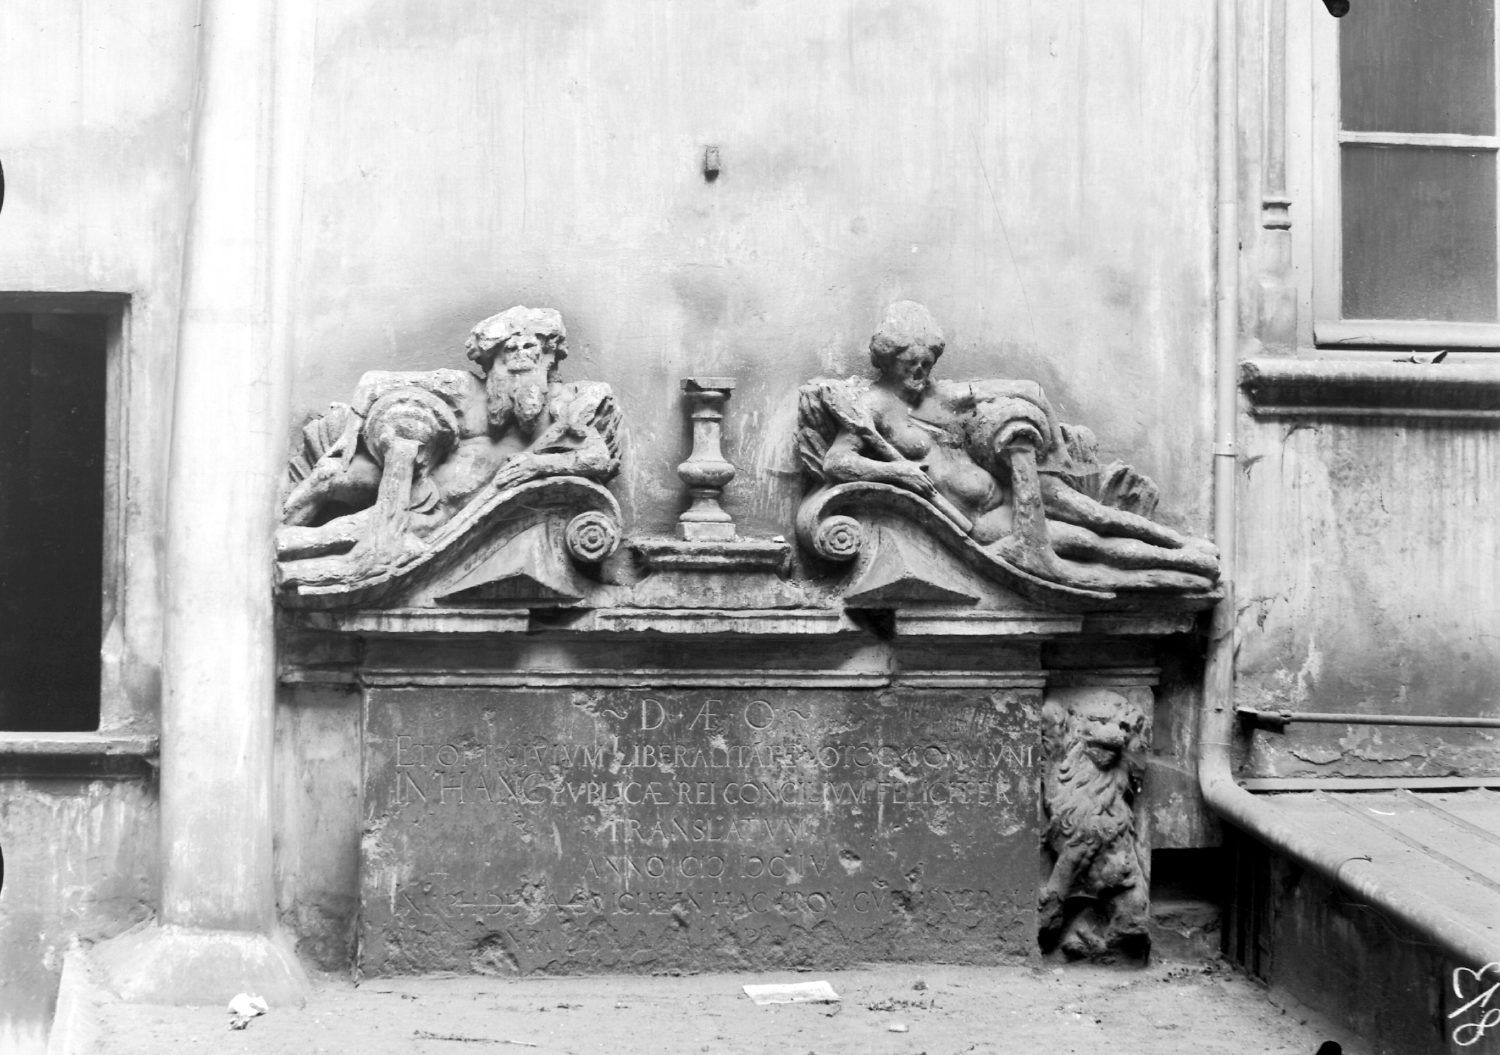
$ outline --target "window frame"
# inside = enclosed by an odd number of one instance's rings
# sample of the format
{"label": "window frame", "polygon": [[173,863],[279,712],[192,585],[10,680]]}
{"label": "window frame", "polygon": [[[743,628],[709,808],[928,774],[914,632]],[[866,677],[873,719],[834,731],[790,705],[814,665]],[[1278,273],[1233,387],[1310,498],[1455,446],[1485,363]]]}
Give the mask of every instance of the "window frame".
{"label": "window frame", "polygon": [[[1500,350],[1500,318],[1493,322],[1460,322],[1395,319],[1348,319],[1343,316],[1343,223],[1341,193],[1342,144],[1351,143],[1467,148],[1500,153],[1500,133],[1484,136],[1449,133],[1398,133],[1342,131],[1341,126],[1339,29],[1341,20],[1326,16],[1320,4],[1286,0],[1271,0],[1290,3],[1292,14],[1287,26],[1293,85],[1304,89],[1306,123],[1289,121],[1292,168],[1301,169],[1307,184],[1297,196],[1311,202],[1311,235],[1295,266],[1303,276],[1302,306],[1311,327],[1304,335],[1316,349],[1451,348],[1475,351]],[[1500,97],[1500,13],[1498,9],[1492,59],[1496,69],[1496,93]],[[1298,72],[1297,53],[1306,56],[1307,66]],[[1497,268],[1497,302],[1500,298],[1500,272]],[[1500,179],[1497,175],[1496,198],[1500,204]],[[1357,6],[1348,17],[1358,17]]]}
{"label": "window frame", "polygon": [[101,662],[99,688],[99,720],[94,732],[61,734],[0,731],[0,747],[10,741],[57,735],[90,738],[102,735],[102,731],[131,723],[132,715],[124,680],[127,675],[119,662],[111,662],[111,632],[118,634],[126,590],[126,575],[128,447],[127,355],[130,341],[131,295],[122,293],[90,292],[48,293],[0,291],[0,312],[37,315],[56,314],[88,315],[103,318],[105,334],[105,418],[104,425],[102,553],[100,584]]}

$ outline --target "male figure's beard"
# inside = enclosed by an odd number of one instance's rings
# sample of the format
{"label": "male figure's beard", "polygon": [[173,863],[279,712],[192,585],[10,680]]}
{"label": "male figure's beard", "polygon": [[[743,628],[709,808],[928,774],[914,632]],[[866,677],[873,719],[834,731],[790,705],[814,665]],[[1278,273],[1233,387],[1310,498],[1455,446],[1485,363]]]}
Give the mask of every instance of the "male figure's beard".
{"label": "male figure's beard", "polygon": [[512,421],[528,436],[533,433],[547,406],[548,379],[546,371],[540,368],[522,373],[513,373],[497,366],[486,378],[488,419],[492,430],[501,431]]}

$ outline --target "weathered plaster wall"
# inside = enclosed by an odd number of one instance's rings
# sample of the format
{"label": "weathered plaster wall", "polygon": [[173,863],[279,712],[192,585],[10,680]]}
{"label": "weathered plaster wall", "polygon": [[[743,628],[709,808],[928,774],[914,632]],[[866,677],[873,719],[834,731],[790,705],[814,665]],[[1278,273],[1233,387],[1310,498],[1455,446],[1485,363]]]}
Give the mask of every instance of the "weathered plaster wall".
{"label": "weathered plaster wall", "polygon": [[[1242,433],[1239,703],[1266,709],[1469,715],[1490,715],[1500,682],[1494,648],[1500,632],[1500,437],[1493,429],[1437,422],[1307,421],[1249,423]],[[1497,740],[1493,730],[1292,725],[1287,734],[1256,733],[1250,767],[1266,775],[1434,775],[1492,773]]]}
{"label": "weathered plaster wall", "polygon": [[120,932],[152,914],[157,888],[157,839],[155,790],[135,780],[6,779],[0,779],[0,842],[5,854],[5,881],[0,893],[0,1051],[23,1055],[44,1050],[63,957],[74,934],[96,941]]}
{"label": "weathered plaster wall", "polygon": [[0,7],[0,38],[7,42],[6,61],[0,64],[0,96],[17,103],[0,109],[0,139],[7,191],[0,217],[0,299],[19,293],[103,292],[129,295],[121,338],[120,423],[111,440],[123,472],[120,519],[110,534],[121,540],[105,564],[122,568],[120,589],[107,594],[102,725],[110,731],[148,731],[154,725],[160,649],[159,552],[183,234],[189,118],[196,67],[195,8],[161,0],[125,6],[98,0],[10,0]]}
{"label": "weathered plaster wall", "polygon": [[[294,421],[347,396],[364,369],[464,366],[462,342],[472,323],[515,302],[563,309],[574,349],[564,375],[611,381],[629,420],[628,463],[617,486],[634,532],[664,531],[678,513],[681,489],[672,469],[686,451],[676,382],[690,372],[737,375],[727,452],[743,469],[728,498],[743,527],[784,534],[800,488],[789,444],[797,384],[813,375],[864,370],[864,346],[887,301],[904,297],[927,302],[951,337],[941,374],[1039,379],[1067,419],[1093,425],[1108,452],[1134,462],[1163,484],[1165,518],[1201,533],[1207,525],[1212,266],[1212,10],[1197,0],[1008,3],[751,0],[417,4],[398,0],[348,0],[320,7],[297,325]],[[705,144],[720,147],[723,175],[709,184],[699,170]]]}
{"label": "weathered plaster wall", "polygon": [[[106,594],[102,727],[109,732],[147,733],[154,729],[160,649],[159,550],[182,240],[189,110],[194,85],[196,5],[155,1],[126,5],[100,0],[9,0],[0,6],[0,39],[6,42],[0,77],[0,155],[7,192],[0,216],[0,300],[12,310],[33,310],[28,294],[102,292],[128,295],[120,341],[120,422],[110,444],[121,465],[117,544],[105,564],[121,567],[120,588]],[[74,931],[89,939],[104,937],[143,918],[155,904],[157,835],[154,791],[139,781],[26,781],[0,779],[0,842],[8,865],[0,903],[0,1051],[42,1051],[63,949]]]}

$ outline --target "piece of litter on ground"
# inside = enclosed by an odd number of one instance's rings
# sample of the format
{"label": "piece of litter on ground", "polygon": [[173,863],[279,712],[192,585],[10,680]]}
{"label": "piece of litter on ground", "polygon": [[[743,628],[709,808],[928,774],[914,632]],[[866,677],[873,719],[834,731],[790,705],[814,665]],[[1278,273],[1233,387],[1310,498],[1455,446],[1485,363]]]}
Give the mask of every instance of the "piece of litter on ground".
{"label": "piece of litter on ground", "polygon": [[239,993],[229,1002],[228,1010],[231,1014],[246,1017],[252,1017],[267,1013],[269,1009],[267,1002],[260,996],[244,993]]}
{"label": "piece of litter on ground", "polygon": [[413,1032],[413,1039],[452,1041],[456,1042],[510,1045],[529,1047],[538,1047],[537,1043],[500,1038],[476,1037],[453,1034],[440,1034],[418,1029]]}
{"label": "piece of litter on ground", "polygon": [[840,1001],[839,997],[826,979],[815,982],[754,985],[743,985],[743,991],[758,1005],[807,1002],[829,1003]]}
{"label": "piece of litter on ground", "polygon": [[252,1018],[266,1013],[269,1009],[267,1002],[262,998],[253,994],[239,993],[231,1000],[228,1006],[228,1010],[231,1015],[230,1028],[236,1030],[244,1030]]}
{"label": "piece of litter on ground", "polygon": [[887,1028],[888,1032],[899,1033],[904,1033],[908,1032],[908,1026],[902,1023],[892,1023]]}

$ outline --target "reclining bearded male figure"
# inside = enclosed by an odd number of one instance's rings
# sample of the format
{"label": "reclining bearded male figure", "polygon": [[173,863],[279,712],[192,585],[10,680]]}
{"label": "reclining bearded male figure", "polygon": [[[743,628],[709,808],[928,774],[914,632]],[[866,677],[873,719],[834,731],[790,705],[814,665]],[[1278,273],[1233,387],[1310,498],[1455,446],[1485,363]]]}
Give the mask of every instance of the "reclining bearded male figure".
{"label": "reclining bearded male figure", "polygon": [[609,386],[599,383],[564,384],[557,379],[557,365],[567,355],[565,329],[558,311],[517,306],[475,325],[466,347],[481,373],[450,369],[416,372],[371,371],[363,375],[350,405],[336,404],[304,430],[307,451],[292,462],[293,486],[286,500],[276,542],[284,584],[315,585],[359,582],[399,566],[425,551],[433,535],[480,498],[546,476],[576,476],[603,483],[619,471],[619,413]]}
{"label": "reclining bearded male figure", "polygon": [[928,310],[910,301],[893,304],[869,344],[876,380],[817,380],[803,388],[799,442],[805,465],[827,483],[861,481],[901,486],[930,501],[985,551],[1038,578],[1082,590],[1199,593],[1213,589],[1218,577],[1217,550],[1208,542],[1184,536],[1148,518],[1156,503],[1155,484],[1118,463],[1102,471],[1095,460],[1096,441],[1088,429],[1059,423],[1038,384],[1010,380],[936,381],[930,375],[946,343]]}

